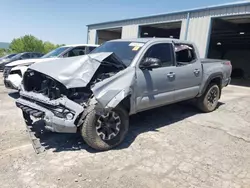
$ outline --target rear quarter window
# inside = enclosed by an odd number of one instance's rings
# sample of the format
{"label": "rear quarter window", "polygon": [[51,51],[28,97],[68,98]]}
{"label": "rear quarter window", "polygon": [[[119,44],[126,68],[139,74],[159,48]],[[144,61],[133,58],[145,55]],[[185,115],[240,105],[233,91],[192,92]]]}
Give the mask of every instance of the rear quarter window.
{"label": "rear quarter window", "polygon": [[176,59],[177,63],[184,63],[188,64],[192,63],[197,59],[194,47],[192,45],[186,44],[175,44],[175,51]]}

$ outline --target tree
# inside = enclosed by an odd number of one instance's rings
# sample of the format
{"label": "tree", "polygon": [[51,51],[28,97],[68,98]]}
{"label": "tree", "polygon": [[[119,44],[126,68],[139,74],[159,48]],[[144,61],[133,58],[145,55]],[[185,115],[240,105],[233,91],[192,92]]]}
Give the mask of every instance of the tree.
{"label": "tree", "polygon": [[18,53],[25,52],[25,51],[32,52],[39,52],[43,53],[44,52],[44,48],[43,41],[38,39],[35,37],[31,35],[25,35],[25,36],[15,39],[13,39],[9,47],[11,51]]}
{"label": "tree", "polygon": [[9,47],[11,51],[16,53],[27,52],[34,52],[47,53],[52,50],[61,46],[61,45],[54,44],[48,41],[44,42],[35,37],[31,35],[26,35],[24,36],[19,38],[13,39]]}
{"label": "tree", "polygon": [[2,48],[0,48],[0,57],[5,56],[7,53],[6,49]]}
{"label": "tree", "polygon": [[46,41],[45,43],[44,41],[44,53],[47,53],[63,45],[54,44],[50,42]]}

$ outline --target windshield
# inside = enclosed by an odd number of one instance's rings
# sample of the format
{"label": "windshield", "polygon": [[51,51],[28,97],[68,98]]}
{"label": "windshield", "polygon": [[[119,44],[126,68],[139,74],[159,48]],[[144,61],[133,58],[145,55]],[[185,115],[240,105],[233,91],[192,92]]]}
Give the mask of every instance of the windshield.
{"label": "windshield", "polygon": [[0,59],[4,59],[11,58],[17,54],[8,54],[10,55],[6,55],[0,58]]}
{"label": "windshield", "polygon": [[9,56],[8,54],[6,58],[11,58],[15,56],[17,54],[10,54]]}
{"label": "windshield", "polygon": [[112,52],[127,66],[129,66],[136,55],[144,44],[145,43],[139,42],[141,43],[135,42],[122,41],[118,42],[114,41],[115,42],[107,42],[102,45],[91,52],[92,53],[108,52]]}
{"label": "windshield", "polygon": [[68,47],[62,47],[58,48],[48,53],[41,57],[42,58],[48,58],[57,57],[66,50],[70,48]]}
{"label": "windshield", "polygon": [[9,58],[12,59],[12,60],[20,58],[23,54],[24,53],[20,53],[15,55],[11,57]]}

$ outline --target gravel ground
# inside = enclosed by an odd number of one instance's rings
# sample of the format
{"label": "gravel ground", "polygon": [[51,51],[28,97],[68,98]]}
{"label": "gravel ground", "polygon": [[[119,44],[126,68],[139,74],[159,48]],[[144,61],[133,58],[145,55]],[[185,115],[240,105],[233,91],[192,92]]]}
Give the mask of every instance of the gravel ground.
{"label": "gravel ground", "polygon": [[105,152],[95,152],[84,143],[79,135],[47,133],[42,140],[48,150],[40,155],[35,154],[29,140],[21,115],[21,111],[15,107],[14,100],[17,94],[5,89],[0,79],[0,176],[1,188],[9,187],[32,188],[44,187],[48,188],[65,187],[96,187],[145,187],[161,187],[168,188],[177,187],[218,188],[222,187],[229,188],[250,188],[250,89],[241,87],[231,86],[224,89],[219,108],[215,112],[207,114],[201,114],[194,108],[185,104],[173,105],[142,113],[132,117],[130,121],[130,130],[126,140],[119,148]]}

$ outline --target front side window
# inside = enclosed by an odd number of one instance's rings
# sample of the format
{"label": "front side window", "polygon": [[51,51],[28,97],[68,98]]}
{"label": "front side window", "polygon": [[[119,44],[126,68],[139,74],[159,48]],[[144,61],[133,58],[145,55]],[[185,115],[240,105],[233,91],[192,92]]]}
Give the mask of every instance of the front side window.
{"label": "front side window", "polygon": [[168,43],[159,43],[161,44],[156,44],[150,47],[145,54],[143,59],[148,58],[156,58],[160,60],[163,67],[173,66],[174,65],[173,56],[172,44]]}
{"label": "front side window", "polygon": [[177,64],[182,65],[184,65],[192,63],[196,60],[195,50],[194,50],[193,46],[186,44],[175,44],[175,48],[176,60]]}

